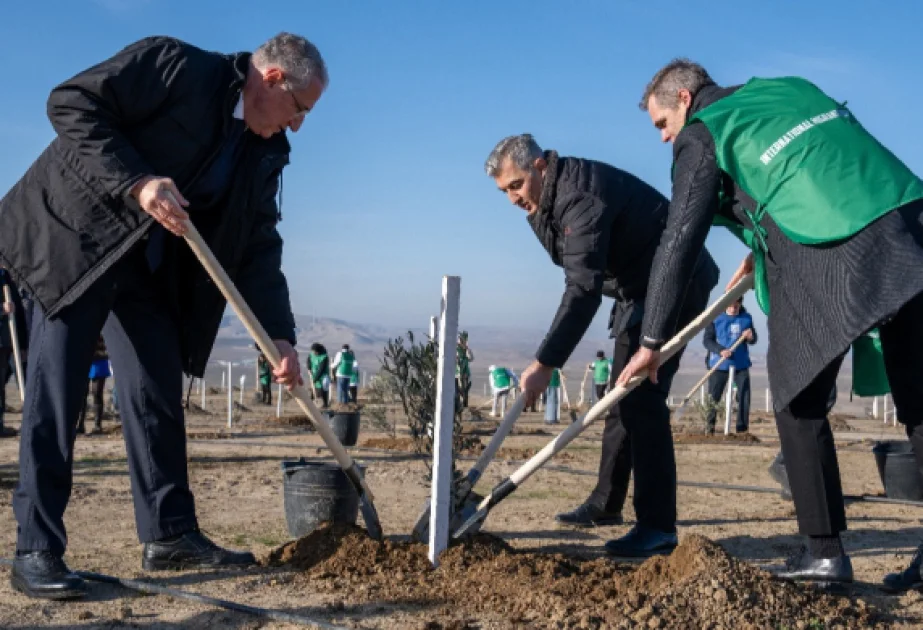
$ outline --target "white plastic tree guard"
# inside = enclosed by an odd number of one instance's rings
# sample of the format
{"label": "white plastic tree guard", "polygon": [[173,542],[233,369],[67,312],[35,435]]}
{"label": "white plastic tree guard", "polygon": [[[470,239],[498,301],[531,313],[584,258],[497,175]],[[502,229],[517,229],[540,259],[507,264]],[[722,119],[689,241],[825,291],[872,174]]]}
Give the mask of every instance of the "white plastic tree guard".
{"label": "white plastic tree guard", "polygon": [[455,343],[457,339],[460,295],[460,276],[444,276],[442,286],[442,301],[440,318],[437,372],[437,388],[433,450],[434,458],[433,465],[429,537],[429,560],[434,566],[438,566],[438,555],[448,547],[453,460],[453,434],[455,403],[455,374],[456,352]]}
{"label": "white plastic tree guard", "polygon": [[246,375],[241,375],[240,380],[240,388],[239,401],[239,405],[243,406],[245,386],[246,380]]}
{"label": "white plastic tree guard", "polygon": [[233,395],[232,364],[229,360],[227,363],[227,399],[228,405],[227,424],[228,428],[232,428],[233,418]]}
{"label": "white plastic tree guard", "polygon": [[283,404],[283,387],[280,383],[277,388],[277,400],[276,417],[279,418],[282,416]]}
{"label": "white plastic tree guard", "polygon": [[733,365],[729,366],[728,378],[728,382],[725,405],[725,435],[729,435],[730,431],[730,421],[733,408],[733,402],[734,382],[735,370]]}
{"label": "white plastic tree guard", "polygon": [[206,406],[206,389],[207,391],[206,382],[204,376],[200,380],[200,384],[201,406],[204,413]]}

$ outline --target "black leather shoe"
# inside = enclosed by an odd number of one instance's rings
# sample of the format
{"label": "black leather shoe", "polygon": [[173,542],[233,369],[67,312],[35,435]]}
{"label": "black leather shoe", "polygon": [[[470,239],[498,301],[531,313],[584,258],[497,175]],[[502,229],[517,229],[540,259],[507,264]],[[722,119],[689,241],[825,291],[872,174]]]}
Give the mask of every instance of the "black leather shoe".
{"label": "black leather shoe", "polygon": [[59,600],[80,598],[86,594],[86,588],[84,580],[70,571],[61,558],[48,551],[30,551],[28,552],[17,552],[11,573],[10,582],[13,589],[33,598],[41,598]]}
{"label": "black leather shoe", "polygon": [[921,575],[921,567],[923,567],[923,545],[917,549],[917,550],[908,568],[899,573],[891,573],[885,576],[881,589],[890,593],[902,593],[909,590],[923,587],[923,575]]}
{"label": "black leather shoe", "polygon": [[636,558],[644,558],[656,555],[669,555],[676,548],[678,541],[676,533],[664,532],[644,527],[636,524],[625,536],[605,542],[605,550],[610,555],[619,557]]}
{"label": "black leather shoe", "polygon": [[571,526],[588,527],[619,525],[623,523],[623,519],[621,513],[613,513],[607,512],[594,504],[584,503],[571,512],[561,513],[555,516],[555,519],[558,523]]}
{"label": "black leather shoe", "polygon": [[240,552],[223,549],[214,543],[198,530],[193,530],[177,537],[143,544],[142,568],[149,571],[174,569],[203,568],[226,566],[248,566],[257,563],[251,552]]}
{"label": "black leather shoe", "polygon": [[802,549],[786,562],[785,568],[775,573],[776,577],[790,581],[809,581],[829,583],[851,583],[853,579],[853,571],[850,559],[846,554],[830,559],[814,558],[806,547],[802,547]]}

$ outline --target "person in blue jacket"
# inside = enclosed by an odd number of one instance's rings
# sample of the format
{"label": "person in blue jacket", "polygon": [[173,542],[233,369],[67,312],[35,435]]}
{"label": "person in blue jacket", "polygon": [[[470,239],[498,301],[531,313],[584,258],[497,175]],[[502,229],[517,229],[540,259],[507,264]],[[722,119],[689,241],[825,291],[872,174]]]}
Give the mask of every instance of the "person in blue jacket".
{"label": "person in blue jacket", "polygon": [[[705,329],[703,337],[704,346],[708,350],[707,365],[709,369],[715,366],[722,357],[727,358],[709,378],[708,383],[709,396],[714,403],[709,409],[706,422],[706,430],[709,435],[714,434],[717,408],[728,382],[730,366],[734,366],[734,384],[737,388],[738,413],[736,423],[736,430],[739,434],[749,429],[750,385],[749,369],[751,365],[748,346],[756,343],[757,337],[751,316],[743,306],[743,297],[732,304]],[[742,335],[747,340],[735,348],[732,353],[730,349]]]}

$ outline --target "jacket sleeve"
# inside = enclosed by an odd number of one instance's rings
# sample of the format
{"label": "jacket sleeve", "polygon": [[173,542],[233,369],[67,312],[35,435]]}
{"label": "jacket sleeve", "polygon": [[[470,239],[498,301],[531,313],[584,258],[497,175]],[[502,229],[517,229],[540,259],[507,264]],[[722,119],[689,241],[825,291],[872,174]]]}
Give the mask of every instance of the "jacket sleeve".
{"label": "jacket sleeve", "polygon": [[703,124],[692,124],[678,135],[674,149],[674,177],[672,195],[666,226],[654,258],[645,304],[641,345],[658,350],[676,330],[682,304],[698,258],[703,249],[712,220],[718,209],[721,175],[716,162],[713,139]]}
{"label": "jacket sleeve", "polygon": [[703,336],[703,342],[704,346],[708,351],[719,355],[726,348],[717,342],[716,333],[717,332],[713,321],[704,329]]}
{"label": "jacket sleeve", "polygon": [[57,134],[75,147],[82,163],[114,198],[123,197],[142,176],[156,174],[124,134],[125,129],[146,119],[171,98],[186,69],[186,53],[182,44],[176,40],[164,38],[148,38],[124,49],[109,59],[77,75],[53,89],[47,101],[47,114]]}
{"label": "jacket sleeve", "polygon": [[278,175],[264,191],[260,209],[255,213],[256,217],[235,281],[240,292],[272,339],[287,340],[294,345],[297,341],[287,282],[281,268],[283,241],[277,230],[277,210],[275,195],[278,185]]}
{"label": "jacket sleeve", "polygon": [[579,194],[561,201],[566,205],[561,220],[564,237],[562,263],[565,273],[565,291],[553,322],[536,355],[536,359],[543,365],[560,368],[564,365],[584,335],[597,311],[602,299],[602,289],[609,249],[614,214],[596,197]]}
{"label": "jacket sleeve", "polygon": [[752,318],[750,318],[750,324],[748,328],[752,333],[752,338],[746,342],[749,345],[753,345],[757,343],[758,339],[757,332],[753,323]]}

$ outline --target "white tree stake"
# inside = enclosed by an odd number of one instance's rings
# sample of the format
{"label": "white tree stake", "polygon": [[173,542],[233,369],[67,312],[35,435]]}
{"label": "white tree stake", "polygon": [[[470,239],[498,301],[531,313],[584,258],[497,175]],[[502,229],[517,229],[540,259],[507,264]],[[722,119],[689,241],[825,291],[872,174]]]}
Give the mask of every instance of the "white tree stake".
{"label": "white tree stake", "polygon": [[282,384],[280,383],[277,389],[277,400],[276,417],[279,418],[282,416],[283,401],[282,388]]}
{"label": "white tree stake", "polygon": [[233,409],[232,364],[229,360],[228,362],[227,377],[227,397],[228,407],[227,424],[228,428],[232,428],[233,416]]}
{"label": "white tree stake", "polygon": [[725,405],[726,409],[725,430],[725,435],[729,435],[730,431],[730,420],[733,408],[734,370],[734,366],[731,364],[728,374],[728,385]]}
{"label": "white tree stake", "polygon": [[448,546],[452,482],[454,409],[455,395],[455,382],[454,378],[456,357],[455,342],[457,338],[460,294],[460,276],[443,276],[439,339],[439,352],[437,368],[437,389],[433,451],[434,455],[430,512],[429,560],[434,566],[438,566],[438,555]]}
{"label": "white tree stake", "polygon": [[205,410],[206,400],[206,384],[204,376],[200,381],[201,406],[203,411]]}
{"label": "white tree stake", "polygon": [[240,386],[239,405],[243,406],[244,395],[246,379],[246,375],[241,375],[240,380]]}

